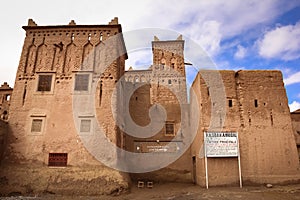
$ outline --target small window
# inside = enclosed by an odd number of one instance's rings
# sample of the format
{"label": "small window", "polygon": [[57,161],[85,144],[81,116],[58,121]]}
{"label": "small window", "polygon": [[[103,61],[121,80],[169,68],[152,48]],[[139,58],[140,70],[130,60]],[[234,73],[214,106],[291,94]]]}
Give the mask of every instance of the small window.
{"label": "small window", "polygon": [[231,107],[233,106],[233,101],[231,99],[228,101],[229,107]]}
{"label": "small window", "polygon": [[254,103],[255,107],[258,107],[258,100],[256,99],[255,98]]}
{"label": "small window", "polygon": [[169,78],[168,83],[169,84],[173,83],[172,82]]}
{"label": "small window", "polygon": [[75,91],[88,91],[89,85],[89,74],[76,74],[75,77]]}
{"label": "small window", "polygon": [[49,155],[48,166],[63,167],[67,166],[68,154],[66,153],[49,153]]}
{"label": "small window", "polygon": [[52,75],[39,75],[38,82],[38,86],[37,91],[51,91],[52,79]]}
{"label": "small window", "polygon": [[80,132],[87,133],[91,131],[91,120],[87,119],[83,119],[85,120],[81,120],[80,128]]}
{"label": "small window", "polygon": [[175,67],[175,64],[173,62],[171,65],[172,69],[176,68]]}
{"label": "small window", "polygon": [[6,95],[5,99],[7,100],[5,101],[10,101],[10,95],[8,95],[10,94]]}
{"label": "small window", "polygon": [[32,122],[31,128],[31,132],[41,132],[42,130],[42,126],[43,120],[41,119],[33,119]]}
{"label": "small window", "polygon": [[174,136],[175,135],[174,128],[174,123],[166,123],[165,125],[166,131],[165,135],[168,136]]}

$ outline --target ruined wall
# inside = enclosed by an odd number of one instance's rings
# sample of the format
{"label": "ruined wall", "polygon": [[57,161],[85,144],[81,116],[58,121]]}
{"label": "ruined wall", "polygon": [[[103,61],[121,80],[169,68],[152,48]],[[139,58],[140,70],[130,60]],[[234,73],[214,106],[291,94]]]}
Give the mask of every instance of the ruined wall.
{"label": "ruined wall", "polygon": [[[244,182],[253,182],[257,183],[272,182],[281,182],[294,179],[293,175],[298,173],[299,162],[298,162],[295,142],[292,136],[292,129],[287,99],[281,73],[277,71],[200,71],[192,87],[196,93],[195,97],[200,103],[201,116],[199,122],[198,134],[192,148],[192,153],[195,157],[201,152],[203,143],[203,132],[208,130],[211,131],[237,131],[239,135],[242,174]],[[209,185],[237,184],[238,180],[238,164],[236,158],[208,158],[208,163]],[[196,172],[198,184],[205,185],[204,159],[204,155],[197,158],[196,168],[198,171]],[[214,91],[220,94],[223,86],[225,94],[213,99]],[[225,118],[221,117],[222,112],[225,108]],[[191,106],[195,106],[195,101]],[[192,122],[197,121],[192,118]]]}

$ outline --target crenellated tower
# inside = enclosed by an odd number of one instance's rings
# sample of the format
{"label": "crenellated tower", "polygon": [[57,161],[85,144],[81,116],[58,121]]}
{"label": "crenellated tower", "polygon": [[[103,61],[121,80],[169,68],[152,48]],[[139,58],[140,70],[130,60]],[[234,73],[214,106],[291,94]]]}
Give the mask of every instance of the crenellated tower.
{"label": "crenellated tower", "polygon": [[154,36],[154,41],[152,41],[153,63],[152,69],[154,78],[151,84],[155,84],[157,86],[152,88],[152,93],[151,95],[153,103],[157,102],[169,104],[186,104],[187,100],[186,82],[186,78],[184,60],[184,41],[181,35],[175,40],[169,40],[159,41],[158,37]]}

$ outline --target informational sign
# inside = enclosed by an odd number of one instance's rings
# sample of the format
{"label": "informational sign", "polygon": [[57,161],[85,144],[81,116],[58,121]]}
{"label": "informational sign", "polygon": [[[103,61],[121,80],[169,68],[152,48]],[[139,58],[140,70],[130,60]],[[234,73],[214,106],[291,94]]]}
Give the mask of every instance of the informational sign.
{"label": "informational sign", "polygon": [[204,132],[204,136],[205,148],[206,157],[238,157],[239,152],[238,139],[238,133],[236,132]]}
{"label": "informational sign", "polygon": [[150,142],[135,142],[135,150],[136,152],[145,153],[175,153],[179,150],[179,146],[178,146],[177,142],[152,142],[148,141]]}
{"label": "informational sign", "polygon": [[239,149],[239,145],[238,134],[237,132],[204,132],[204,142],[205,160],[205,164],[206,186],[207,190],[209,185],[208,174],[208,157],[237,157],[238,163],[239,174],[240,186],[242,189],[242,182],[241,165]]}

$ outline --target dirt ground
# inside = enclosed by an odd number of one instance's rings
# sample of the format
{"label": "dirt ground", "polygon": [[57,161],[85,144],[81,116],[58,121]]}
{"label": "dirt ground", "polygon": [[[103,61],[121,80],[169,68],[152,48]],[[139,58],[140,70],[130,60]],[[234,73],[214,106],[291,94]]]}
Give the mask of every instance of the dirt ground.
{"label": "dirt ground", "polygon": [[54,195],[50,194],[34,197],[4,197],[0,198],[2,200],[6,199],[7,200],[23,199],[25,200],[30,199],[53,200],[51,199],[64,200],[95,200],[99,199],[104,200],[138,200],[142,199],[165,200],[300,200],[300,184],[291,185],[285,186],[278,186],[274,185],[271,189],[264,186],[250,186],[246,186],[241,189],[238,187],[214,187],[207,189],[197,186],[190,184],[185,184],[172,183],[168,184],[154,185],[153,189],[146,188],[142,188],[132,187],[131,192],[127,194],[123,194],[119,196],[66,196]]}

